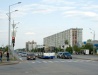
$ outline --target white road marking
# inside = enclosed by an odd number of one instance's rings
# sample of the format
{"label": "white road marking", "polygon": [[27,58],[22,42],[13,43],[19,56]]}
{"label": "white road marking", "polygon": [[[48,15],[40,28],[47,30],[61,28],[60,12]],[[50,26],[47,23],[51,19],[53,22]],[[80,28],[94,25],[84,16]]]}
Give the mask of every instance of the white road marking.
{"label": "white road marking", "polygon": [[18,58],[22,61],[24,60],[22,58]]}
{"label": "white road marking", "polygon": [[59,61],[62,62],[66,62],[64,61]]}
{"label": "white road marking", "polygon": [[31,62],[34,63],[36,62]]}
{"label": "white road marking", "polygon": [[60,62],[58,61],[53,61],[56,62]]}
{"label": "white road marking", "polygon": [[86,62],[90,62],[92,60],[86,60]]}
{"label": "white road marking", "polygon": [[47,61],[42,61],[45,63],[47,63]]}
{"label": "white road marking", "polygon": [[54,62],[52,61],[47,61],[52,63]]}
{"label": "white road marking", "polygon": [[36,61],[38,63],[42,63],[40,61]]}
{"label": "white road marking", "polygon": [[[56,63],[60,62],[60,63],[73,62],[94,62],[96,61],[88,60],[67,60],[63,61],[32,61],[32,63]],[[27,62],[28,62],[28,61],[27,60]],[[20,61],[20,63],[21,63],[21,62]]]}

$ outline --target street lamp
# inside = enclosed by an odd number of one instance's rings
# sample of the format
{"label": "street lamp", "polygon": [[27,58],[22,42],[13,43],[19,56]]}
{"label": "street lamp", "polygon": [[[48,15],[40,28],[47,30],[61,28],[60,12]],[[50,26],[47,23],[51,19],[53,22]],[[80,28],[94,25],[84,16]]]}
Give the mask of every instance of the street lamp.
{"label": "street lamp", "polygon": [[16,27],[16,24],[19,24],[19,22],[15,24],[13,19],[13,24],[12,25],[13,29],[12,34],[12,41],[13,51],[12,49],[13,56],[14,58],[14,49],[15,43],[16,31],[15,30],[19,27]]}
{"label": "street lamp", "polygon": [[15,26],[21,22],[16,23],[15,24],[13,19],[13,24],[12,25],[13,29],[12,33],[12,37],[16,37],[16,34],[15,33],[17,32],[15,31],[18,27]]}
{"label": "street lamp", "polygon": [[[18,11],[19,10],[15,10],[11,12],[10,11],[10,15],[11,17],[11,13]],[[9,19],[9,13],[6,13],[6,14],[8,17]]]}
{"label": "street lamp", "polygon": [[[8,14],[9,19],[9,23],[8,34],[8,52],[10,49],[10,31],[11,19],[11,11],[10,13],[11,6],[13,6],[17,4],[20,4],[22,2],[20,2],[10,5],[9,6],[9,16]],[[16,9],[16,11],[17,11],[17,10]]]}
{"label": "street lamp", "polygon": [[94,45],[95,35],[95,31],[90,28],[88,28],[94,32],[90,32],[93,34],[93,43],[92,41],[93,45],[93,56],[95,54]]}

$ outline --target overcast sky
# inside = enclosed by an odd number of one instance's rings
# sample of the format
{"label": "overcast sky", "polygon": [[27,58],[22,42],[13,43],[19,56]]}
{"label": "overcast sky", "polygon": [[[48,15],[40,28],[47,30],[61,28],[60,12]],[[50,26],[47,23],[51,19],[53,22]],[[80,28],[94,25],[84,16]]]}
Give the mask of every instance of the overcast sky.
{"label": "overcast sky", "polygon": [[[23,2],[20,4],[16,4],[18,5],[11,6],[11,12],[15,10],[19,10],[16,12],[11,13],[11,19],[12,21],[14,20],[16,24],[17,30],[17,34],[16,38],[15,49],[18,48],[25,48],[25,44],[27,41],[31,41],[34,40],[38,44],[42,45],[43,43],[43,38],[54,34],[71,28],[83,28],[83,41],[87,40],[88,39],[93,39],[92,29],[93,30],[97,33],[96,34],[95,38],[97,41],[98,37],[98,4],[98,0],[0,0],[0,46],[5,45],[3,46],[8,45],[8,16],[5,14],[8,13],[8,9],[9,5],[10,5],[14,4],[18,2]],[[16,23],[21,22],[18,24]],[[92,30],[88,29],[91,28]],[[12,25],[13,22],[11,22]]]}

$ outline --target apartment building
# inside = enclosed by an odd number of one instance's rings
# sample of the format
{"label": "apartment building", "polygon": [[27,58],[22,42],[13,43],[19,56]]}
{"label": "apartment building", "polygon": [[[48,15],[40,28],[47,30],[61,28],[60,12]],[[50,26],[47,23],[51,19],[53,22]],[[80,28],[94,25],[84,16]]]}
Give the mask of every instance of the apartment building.
{"label": "apartment building", "polygon": [[47,47],[59,47],[64,45],[65,43],[64,44],[65,40],[68,40],[69,45],[73,46],[75,46],[73,45],[82,46],[82,34],[83,36],[82,31],[84,29],[80,28],[72,28],[67,30],[66,30],[55,34],[44,38],[44,45]]}
{"label": "apartment building", "polygon": [[31,51],[31,50],[36,48],[37,47],[37,43],[33,41],[32,42],[28,41],[27,43],[26,41],[26,49],[27,51]]}

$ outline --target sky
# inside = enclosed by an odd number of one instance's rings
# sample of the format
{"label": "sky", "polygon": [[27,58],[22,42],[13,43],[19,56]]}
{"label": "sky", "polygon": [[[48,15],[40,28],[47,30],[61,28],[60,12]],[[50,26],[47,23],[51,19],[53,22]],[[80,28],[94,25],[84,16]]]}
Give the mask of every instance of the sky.
{"label": "sky", "polygon": [[[39,45],[43,45],[43,38],[68,29],[73,28],[83,28],[83,41],[85,41],[89,39],[93,39],[93,35],[95,30],[95,40],[98,40],[98,33],[97,35],[98,29],[98,0],[0,0],[0,45],[1,47],[4,46],[8,45],[8,31],[9,27],[8,22],[8,17],[9,16],[5,15],[9,13],[9,6],[12,8],[11,9],[11,32],[12,30],[13,19],[16,25],[17,29],[17,31],[15,39],[15,49],[20,48],[25,48],[25,44],[26,42],[34,40]],[[12,4],[18,3],[16,2],[21,2],[21,4],[17,4],[15,5]],[[19,10],[15,12],[12,12],[16,10]],[[14,6],[10,6],[10,5],[13,5]],[[19,24],[16,23],[20,22],[19,23]],[[91,31],[90,29],[91,27]]]}

